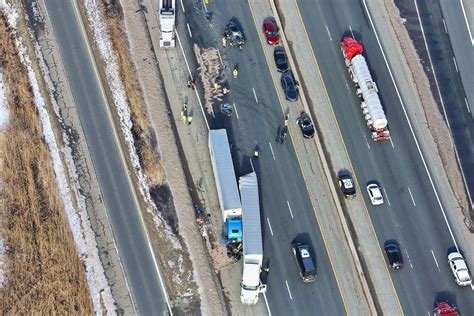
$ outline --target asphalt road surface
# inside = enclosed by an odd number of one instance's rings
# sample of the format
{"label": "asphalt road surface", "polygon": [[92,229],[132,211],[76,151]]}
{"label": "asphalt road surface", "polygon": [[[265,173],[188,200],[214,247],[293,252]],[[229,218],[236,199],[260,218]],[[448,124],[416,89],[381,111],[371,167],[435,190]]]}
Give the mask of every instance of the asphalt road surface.
{"label": "asphalt road surface", "polygon": [[[377,180],[384,188],[385,202],[384,206],[372,207],[364,191],[365,200],[381,246],[387,240],[395,239],[399,242],[404,256],[405,269],[391,274],[404,312],[409,315],[431,313],[436,300],[448,299],[460,308],[460,312],[474,312],[474,303],[471,288],[457,288],[447,262],[447,253],[454,245],[416,146],[373,32],[369,27],[368,20],[360,2],[346,0],[320,1],[298,0],[298,4],[334,110],[358,180],[362,188],[371,180]],[[360,109],[360,102],[356,96],[341,55],[339,43],[344,35],[352,35],[364,45],[365,53],[372,75],[378,86],[382,103],[385,107],[393,142],[388,141],[376,143],[372,142]]]}
{"label": "asphalt road surface", "polygon": [[101,195],[104,200],[112,227],[119,253],[137,313],[144,315],[163,315],[168,313],[165,295],[161,286],[158,270],[149,247],[149,242],[142,223],[127,172],[111,120],[107,112],[105,103],[86,43],[78,21],[72,1],[52,0],[45,0],[48,13],[59,48],[75,103],[100,186]]}
{"label": "asphalt road surface", "polygon": [[[236,111],[231,119],[220,116],[216,108],[216,119],[210,118],[211,129],[226,128],[232,145],[232,153],[237,176],[251,172],[250,158],[256,145],[260,147],[263,156],[252,161],[259,180],[264,248],[264,264],[268,264],[270,268],[269,274],[263,276],[268,285],[267,297],[270,310],[273,315],[313,315],[319,308],[324,307],[325,314],[340,315],[345,313],[344,306],[318,226],[293,147],[289,141],[284,144],[276,144],[275,139],[278,126],[283,124],[284,119],[252,17],[249,7],[240,1],[213,2],[214,10],[209,15],[200,7],[186,2],[184,17],[179,17],[178,29],[185,51],[191,52],[190,43],[196,43],[203,47],[220,47],[224,63],[228,65],[225,74],[231,85],[231,103],[235,102]],[[295,238],[310,243],[315,251],[317,263],[318,277],[316,283],[304,284],[300,278],[295,260],[291,253],[290,244]],[[221,37],[224,27],[233,16],[242,24],[248,41],[243,50],[230,47],[222,50]],[[231,70],[236,63],[240,69],[238,79],[232,79]]]}

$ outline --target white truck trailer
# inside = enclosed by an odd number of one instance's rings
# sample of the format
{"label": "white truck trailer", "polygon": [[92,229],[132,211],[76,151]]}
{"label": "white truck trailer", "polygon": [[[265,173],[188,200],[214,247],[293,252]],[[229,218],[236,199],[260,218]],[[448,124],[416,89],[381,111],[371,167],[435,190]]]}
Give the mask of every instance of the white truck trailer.
{"label": "white truck trailer", "polygon": [[390,139],[390,135],[388,127],[388,122],[378,94],[378,89],[376,84],[373,80],[365,58],[362,54],[364,47],[351,37],[345,37],[341,45],[341,49],[351,78],[355,85],[357,94],[361,99],[361,107],[367,125],[371,131],[371,136],[374,141],[386,140]]}
{"label": "white truck trailer", "polygon": [[160,47],[175,47],[175,16],[176,12],[175,7],[175,0],[160,0],[160,9],[159,13],[160,27]]}
{"label": "white truck trailer", "polygon": [[243,245],[243,271],[241,285],[241,303],[251,305],[257,304],[259,297],[259,293],[266,292],[266,285],[262,284],[260,279],[260,275],[263,262],[263,248],[261,226],[259,200],[257,175],[253,172],[239,178],[239,183],[242,205]]}
{"label": "white truck trailer", "polygon": [[[210,130],[209,135],[209,148],[215,181],[220,205],[225,226],[229,231],[225,230],[226,237],[236,242],[240,242],[242,237],[241,219],[242,213],[242,208],[233,164],[227,134],[225,128],[218,130]],[[231,221],[233,225],[228,225]]]}

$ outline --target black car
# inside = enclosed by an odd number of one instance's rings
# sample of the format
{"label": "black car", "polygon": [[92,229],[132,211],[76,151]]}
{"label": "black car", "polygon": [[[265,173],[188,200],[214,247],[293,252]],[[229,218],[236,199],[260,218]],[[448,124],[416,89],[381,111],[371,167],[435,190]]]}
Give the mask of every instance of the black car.
{"label": "black car", "polygon": [[229,44],[235,47],[243,48],[241,47],[246,43],[246,39],[243,33],[238,24],[234,21],[230,21],[226,26],[224,32],[224,36]]}
{"label": "black car", "polygon": [[389,263],[389,267],[394,270],[399,270],[403,268],[403,261],[401,252],[398,243],[395,241],[391,240],[386,242],[385,241],[384,249],[388,259]]}
{"label": "black car", "polygon": [[293,242],[292,245],[292,250],[298,265],[303,282],[314,282],[317,276],[316,271],[316,267],[313,260],[311,256],[310,247],[305,244],[297,242]]}
{"label": "black car", "polygon": [[304,138],[306,138],[310,139],[314,137],[315,133],[315,129],[310,117],[308,114],[303,112],[298,119],[297,122],[302,132]]}
{"label": "black car", "polygon": [[284,90],[286,99],[290,101],[297,101],[298,99],[298,91],[297,91],[295,82],[291,74],[287,73],[284,73],[281,78],[281,83]]}
{"label": "black car", "polygon": [[280,72],[284,72],[288,71],[289,67],[288,66],[288,62],[287,55],[283,47],[279,46],[274,49],[274,58],[277,69]]}
{"label": "black car", "polygon": [[342,192],[345,197],[346,198],[351,199],[355,197],[356,195],[356,191],[355,187],[354,182],[351,175],[348,171],[343,170],[338,173],[338,182]]}

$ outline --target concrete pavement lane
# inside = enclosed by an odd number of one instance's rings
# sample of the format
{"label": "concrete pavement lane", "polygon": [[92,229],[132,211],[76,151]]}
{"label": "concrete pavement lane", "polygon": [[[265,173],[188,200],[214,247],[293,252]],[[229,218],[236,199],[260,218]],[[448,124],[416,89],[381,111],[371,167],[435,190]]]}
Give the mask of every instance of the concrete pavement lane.
{"label": "concrete pavement lane", "polygon": [[[312,208],[291,143],[280,145],[275,142],[276,128],[283,123],[283,115],[264,59],[249,8],[238,3],[223,5],[216,2],[207,7],[212,14],[211,27],[207,28],[196,15],[203,13],[186,6],[185,20],[179,24],[178,31],[182,40],[190,40],[186,26],[188,22],[193,35],[192,40],[204,47],[213,46],[220,47],[220,34],[225,24],[234,16],[243,24],[248,41],[242,51],[231,48],[221,50],[222,58],[229,66],[225,74],[231,85],[231,101],[236,103],[239,119],[235,114],[230,121],[217,116],[217,120],[211,120],[211,126],[215,128],[227,127],[234,150],[233,153],[237,176],[250,171],[249,158],[256,143],[263,149],[262,157],[253,161],[259,180],[261,192],[265,263],[269,262],[272,271],[265,277],[268,284],[267,297],[271,313],[285,315],[291,313],[302,315],[312,314],[318,307],[324,306],[329,314],[344,314],[345,310],[327,254],[313,214]],[[299,277],[295,263],[290,251],[290,243],[298,234],[311,243],[316,254],[319,276],[317,282],[310,284],[303,284]],[[239,63],[239,77],[235,80],[230,77],[231,68],[234,63]],[[288,201],[292,210],[293,219],[288,207]],[[253,88],[258,100],[258,104],[255,98]]]}
{"label": "concrete pavement lane", "polygon": [[[340,128],[359,182],[363,188],[368,180],[379,180],[386,191],[390,202],[381,207],[368,207],[381,245],[386,239],[396,239],[400,242],[406,258],[410,257],[404,270],[393,274],[393,279],[405,313],[430,313],[434,302],[441,293],[454,300],[461,309],[472,310],[472,302],[469,298],[470,291],[458,288],[452,280],[446,261],[447,250],[453,243],[434,193],[430,185],[408,125],[374,36],[368,25],[365,13],[358,3],[350,3],[346,1],[336,1],[318,4],[316,8],[306,0],[298,2],[314,50],[317,57]],[[393,142],[374,143],[369,140],[367,131],[352,84],[349,80],[339,48],[339,41],[345,32],[350,33],[351,29],[357,39],[362,41],[371,72],[380,90],[380,95],[389,119]],[[431,249],[438,259],[436,264]]]}
{"label": "concrete pavement lane", "polygon": [[77,16],[74,6],[73,1],[45,0],[46,6],[69,82],[70,87],[76,105],[97,176],[103,197],[112,227],[125,274],[137,314],[150,315],[155,314],[162,315],[168,313],[166,298],[161,283],[158,268],[149,247],[149,243],[136,200],[123,157],[114,129],[100,86]]}

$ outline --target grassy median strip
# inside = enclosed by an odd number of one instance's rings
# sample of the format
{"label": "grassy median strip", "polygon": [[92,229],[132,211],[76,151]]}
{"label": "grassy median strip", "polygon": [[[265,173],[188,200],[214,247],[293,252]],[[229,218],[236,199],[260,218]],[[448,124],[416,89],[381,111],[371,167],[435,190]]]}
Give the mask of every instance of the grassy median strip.
{"label": "grassy median strip", "polygon": [[72,314],[92,314],[93,312],[83,266],[77,254],[73,238],[64,211],[64,207],[57,188],[50,154],[43,137],[26,70],[20,59],[13,35],[8,28],[5,15],[0,11],[0,69],[8,92],[7,96],[10,118],[7,126],[0,136],[0,200],[0,214],[3,224],[1,228],[6,248],[6,285],[1,291],[1,312],[11,314],[55,314],[59,315]]}

